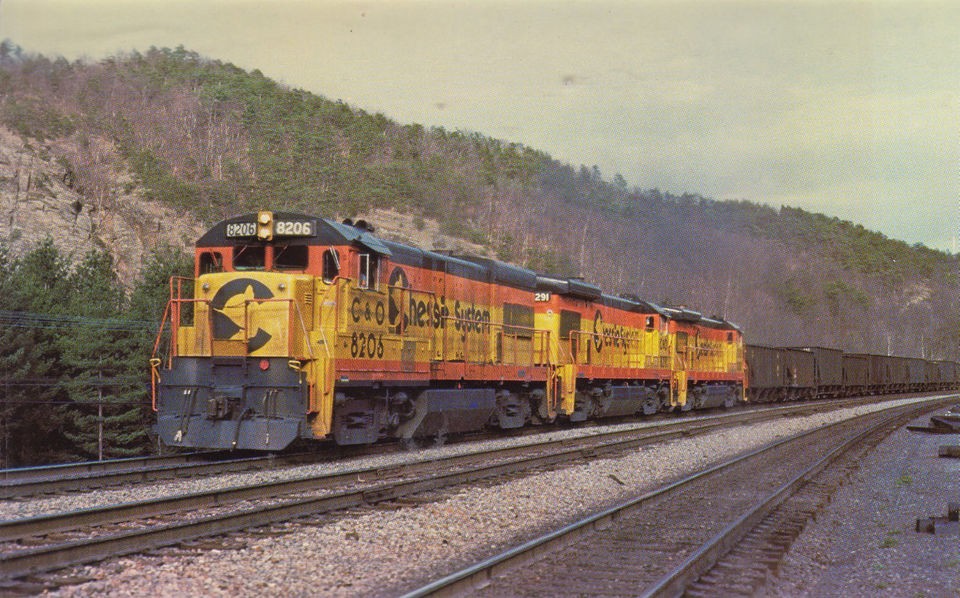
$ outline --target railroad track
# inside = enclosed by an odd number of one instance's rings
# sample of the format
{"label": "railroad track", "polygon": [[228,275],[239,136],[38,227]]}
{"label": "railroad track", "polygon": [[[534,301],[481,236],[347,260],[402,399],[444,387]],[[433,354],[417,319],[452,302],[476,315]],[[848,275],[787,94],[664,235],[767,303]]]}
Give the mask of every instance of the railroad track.
{"label": "railroad track", "polygon": [[59,477],[81,477],[107,473],[129,471],[151,466],[168,466],[186,464],[200,460],[207,460],[223,453],[206,451],[162,456],[150,456],[59,464],[5,469],[0,470],[0,486],[12,485],[39,480],[43,481]]}
{"label": "railroad track", "polygon": [[[405,497],[505,475],[524,474],[534,469],[573,463],[598,455],[627,451],[643,445],[706,432],[731,425],[743,425],[810,411],[810,405],[796,405],[787,407],[680,420],[642,428],[599,433],[584,438],[560,440],[486,451],[434,461],[399,465],[390,468],[356,469],[336,475],[309,476],[267,484],[261,484],[71,512],[0,522],[0,576],[8,581],[41,572],[182,543],[204,537],[215,536],[386,501],[402,501]],[[183,513],[192,513],[186,522]]]}
{"label": "railroad track", "polygon": [[622,595],[677,596],[754,595],[809,518],[818,511],[845,477],[845,469],[836,465],[839,458],[855,464],[857,455],[868,450],[894,429],[920,414],[957,401],[955,396],[939,402],[893,408],[784,439],[695,474],[492,557],[408,593],[405,598],[432,595],[529,596],[538,595]]}
{"label": "railroad track", "polygon": [[260,470],[315,462],[322,458],[313,453],[303,453],[276,455],[237,456],[228,451],[189,453],[176,455],[133,458],[14,469],[0,470],[0,499],[21,498],[49,494],[84,491],[133,483],[145,483],[174,478],[200,477],[214,474]]}

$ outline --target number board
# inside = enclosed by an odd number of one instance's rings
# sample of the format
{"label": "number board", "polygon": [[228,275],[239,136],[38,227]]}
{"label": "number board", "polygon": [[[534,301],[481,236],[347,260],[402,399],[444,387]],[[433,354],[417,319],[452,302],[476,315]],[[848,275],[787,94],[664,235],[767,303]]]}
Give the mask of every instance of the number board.
{"label": "number board", "polygon": [[238,237],[251,237],[256,235],[256,224],[253,222],[241,222],[237,223],[229,223],[226,225],[225,234],[227,238]]}
{"label": "number board", "polygon": [[274,228],[274,234],[280,236],[313,236],[313,222],[309,221],[276,221]]}
{"label": "number board", "polygon": [[[273,235],[278,236],[314,236],[314,226],[312,221],[297,221],[281,220],[274,223]],[[227,223],[225,229],[225,236],[229,238],[246,237],[255,237],[257,234],[257,226],[255,222],[239,222],[235,223]]]}

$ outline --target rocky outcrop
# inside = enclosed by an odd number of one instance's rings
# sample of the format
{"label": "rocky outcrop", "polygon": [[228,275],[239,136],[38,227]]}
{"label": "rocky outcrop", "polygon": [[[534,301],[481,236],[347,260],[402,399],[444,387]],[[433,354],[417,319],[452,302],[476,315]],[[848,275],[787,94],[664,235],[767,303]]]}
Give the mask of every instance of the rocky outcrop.
{"label": "rocky outcrop", "polygon": [[114,257],[116,271],[126,286],[132,284],[149,252],[161,244],[189,248],[204,229],[203,224],[188,214],[178,214],[167,206],[145,199],[121,160],[111,152],[106,152],[109,178],[93,200],[80,189],[67,156],[76,154],[73,141],[64,140],[48,143],[23,138],[8,129],[0,127],[0,239],[16,256],[23,253],[48,236],[66,258],[79,261],[90,249],[105,249]]}
{"label": "rocky outcrop", "polygon": [[[113,256],[117,273],[125,285],[131,286],[150,251],[159,245],[178,246],[190,251],[196,239],[205,232],[206,226],[190,214],[179,214],[168,206],[147,199],[120,157],[106,140],[85,140],[87,147],[81,153],[75,140],[63,139],[46,142],[24,138],[0,126],[0,239],[17,255],[23,254],[46,237],[50,237],[64,256],[73,261],[79,260],[91,249],[105,249]],[[476,255],[489,255],[487,248],[442,233],[437,222],[379,208],[359,217],[376,224],[380,236],[429,248],[437,248]],[[80,161],[79,154],[89,157],[91,153],[97,154],[97,164],[86,164],[84,170],[76,173],[70,165]],[[91,181],[91,171],[97,171],[96,184],[85,190],[84,183]],[[94,153],[89,146],[92,142],[99,145]],[[262,209],[277,209],[266,205]]]}

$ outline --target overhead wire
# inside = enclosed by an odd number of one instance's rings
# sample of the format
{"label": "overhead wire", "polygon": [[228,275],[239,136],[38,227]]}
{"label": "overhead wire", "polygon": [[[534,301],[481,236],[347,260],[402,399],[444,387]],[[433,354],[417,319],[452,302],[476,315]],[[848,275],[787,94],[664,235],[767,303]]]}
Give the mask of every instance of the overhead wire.
{"label": "overhead wire", "polygon": [[77,326],[84,326],[98,328],[111,331],[127,331],[131,332],[156,329],[157,322],[117,318],[97,318],[52,314],[45,314],[17,311],[0,310],[0,326],[5,326],[27,328],[53,329]]}
{"label": "overhead wire", "polygon": [[[121,332],[139,332],[156,330],[157,322],[119,318],[97,318],[56,314],[46,314],[18,311],[0,310],[0,328],[59,329],[79,327],[95,328],[102,331]],[[82,381],[51,378],[0,378],[0,389],[21,388],[52,388],[74,386],[93,388],[138,386],[144,383],[140,378],[117,376],[105,379],[91,378]],[[72,405],[97,404],[70,400],[25,400],[1,398],[0,405]],[[122,401],[106,400],[104,404],[117,405],[134,405],[149,404],[149,401]]]}

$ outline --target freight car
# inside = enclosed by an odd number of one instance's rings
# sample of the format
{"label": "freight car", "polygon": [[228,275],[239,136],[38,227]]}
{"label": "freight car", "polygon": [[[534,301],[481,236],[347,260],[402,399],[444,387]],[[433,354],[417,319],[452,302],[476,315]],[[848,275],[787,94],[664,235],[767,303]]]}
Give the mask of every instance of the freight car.
{"label": "freight car", "polygon": [[801,400],[808,400],[816,397],[818,392],[817,373],[815,354],[808,349],[785,347],[769,347],[747,344],[745,353],[748,388],[748,397],[755,402],[771,402]]}
{"label": "freight car", "polygon": [[855,353],[845,353],[839,350],[820,347],[767,347],[747,344],[745,352],[748,385],[747,396],[752,402],[769,402],[790,400],[888,394],[956,389],[960,383],[955,362],[932,361],[916,358]]}
{"label": "freight car", "polygon": [[937,390],[947,390],[955,388],[960,384],[960,368],[957,363],[946,361],[936,361],[938,373],[936,376]]}
{"label": "freight car", "polygon": [[367,444],[389,436],[406,440],[493,427],[507,429],[562,420],[577,421],[608,416],[731,405],[744,399],[743,337],[736,325],[686,309],[669,309],[638,300],[613,296],[582,280],[547,276],[493,260],[433,252],[380,239],[364,221],[339,223],[302,214],[261,212],[223,220],[196,243],[194,278],[171,282],[171,297],[151,363],[158,434],[166,444],[178,447],[280,450],[299,439],[330,439],[341,445]]}
{"label": "freight car", "polygon": [[845,395],[844,383],[843,352],[837,349],[822,347],[805,347],[804,350],[811,352],[814,358],[816,387],[816,396],[820,398],[836,398]]}

